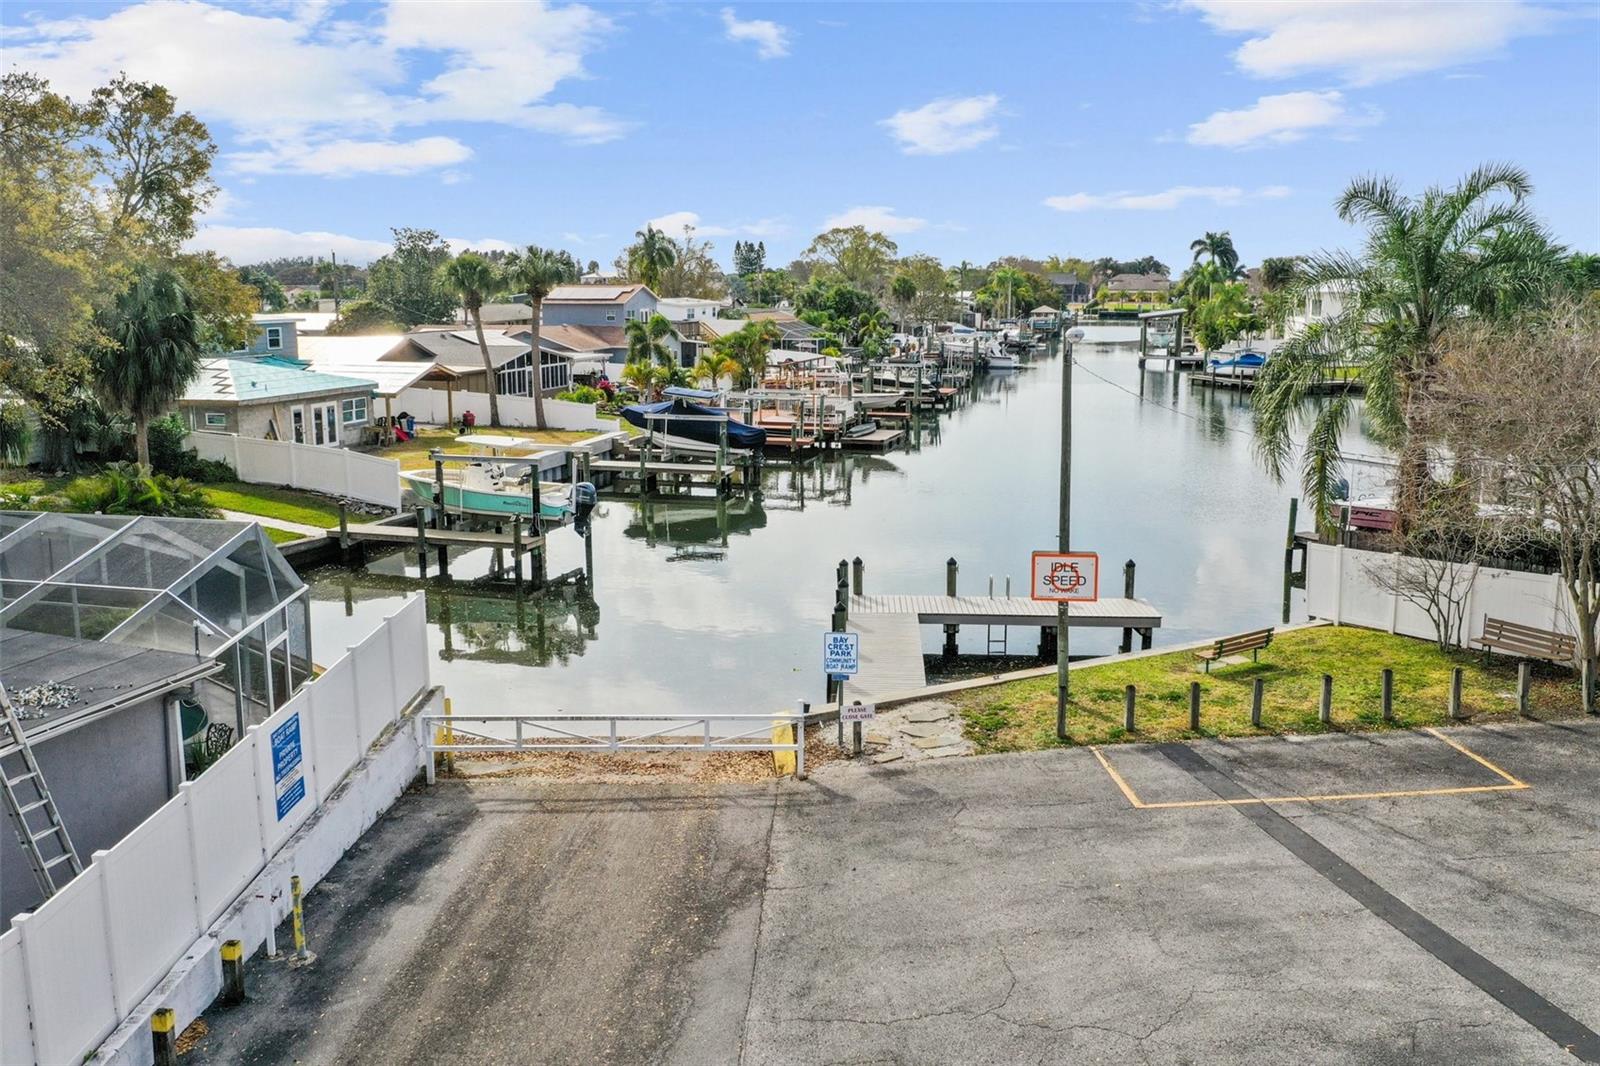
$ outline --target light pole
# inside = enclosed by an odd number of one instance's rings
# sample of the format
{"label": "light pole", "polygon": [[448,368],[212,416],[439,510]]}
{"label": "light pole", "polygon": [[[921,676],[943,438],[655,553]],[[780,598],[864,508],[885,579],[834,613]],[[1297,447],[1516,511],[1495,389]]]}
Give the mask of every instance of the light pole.
{"label": "light pole", "polygon": [[[1062,387],[1058,551],[1063,553],[1070,552],[1071,450],[1072,446],[1072,343],[1083,340],[1085,333],[1080,326],[1065,332],[1062,371]],[[1058,605],[1057,632],[1057,663],[1058,681],[1056,731],[1058,739],[1067,740],[1067,707],[1069,695],[1069,603],[1063,600]]]}

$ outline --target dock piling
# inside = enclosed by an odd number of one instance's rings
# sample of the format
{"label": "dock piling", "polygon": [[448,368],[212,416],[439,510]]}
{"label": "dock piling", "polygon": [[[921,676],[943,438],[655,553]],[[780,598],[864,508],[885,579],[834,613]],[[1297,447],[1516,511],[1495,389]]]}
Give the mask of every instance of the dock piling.
{"label": "dock piling", "polygon": [[[1135,594],[1135,582],[1136,564],[1134,560],[1130,559],[1125,562],[1123,570],[1124,576],[1124,598],[1133,599]],[[1123,628],[1122,633],[1122,639],[1118,650],[1125,655],[1132,651],[1133,632],[1132,628]]]}
{"label": "dock piling", "polygon": [[864,563],[860,556],[856,556],[852,562],[852,581],[853,593],[858,596],[863,595],[864,579]]}
{"label": "dock piling", "polygon": [[522,530],[520,520],[514,518],[512,524],[512,532],[513,544],[512,549],[513,571],[516,584],[520,589],[523,579],[523,563]]}
{"label": "dock piling", "polygon": [[1297,522],[1298,498],[1291,498],[1289,509],[1282,588],[1282,624],[1289,624],[1291,609],[1291,594],[1296,526]]}
{"label": "dock piling", "polygon": [[[946,623],[943,627],[945,639],[942,653],[945,658],[954,658],[958,653],[958,643],[959,625]],[[957,595],[958,565],[956,558],[952,557],[946,561],[946,595],[953,598]]]}
{"label": "dock piling", "polygon": [[421,576],[425,578],[427,569],[427,552],[428,548],[426,532],[426,526],[422,505],[417,505],[414,510],[419,571]]}

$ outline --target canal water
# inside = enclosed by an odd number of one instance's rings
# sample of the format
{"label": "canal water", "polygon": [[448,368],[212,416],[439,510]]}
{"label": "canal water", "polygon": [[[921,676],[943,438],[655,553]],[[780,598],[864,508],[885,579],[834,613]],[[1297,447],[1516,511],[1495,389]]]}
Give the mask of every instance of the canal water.
{"label": "canal water", "polygon": [[[956,558],[963,593],[1003,592],[1007,576],[1024,596],[1031,551],[1056,547],[1061,357],[1049,355],[1018,371],[987,375],[959,408],[924,423],[919,447],[882,454],[849,454],[798,464],[769,460],[761,494],[745,498],[643,504],[604,496],[593,523],[594,599],[569,588],[520,598],[461,585],[490,566],[488,548],[451,559],[455,587],[428,586],[432,679],[447,686],[459,713],[701,713],[775,709],[822,696],[821,633],[828,628],[838,560],[862,557],[868,593],[943,593],[946,558]],[[1099,325],[1074,350],[1073,548],[1101,553],[1103,592],[1120,596],[1124,560],[1137,561],[1137,593],[1163,612],[1156,647],[1280,622],[1284,542],[1293,483],[1274,484],[1254,456],[1249,401],[1237,393],[1191,386],[1185,375],[1137,365],[1136,328]],[[359,639],[396,607],[418,576],[415,556],[400,552],[373,561],[364,571],[325,568],[308,575],[318,658]],[[583,540],[568,527],[550,533],[550,574],[584,566]],[[1073,654],[1112,652],[1118,630],[1073,630]],[[1356,463],[1346,470],[1355,493],[1382,491],[1386,471]],[[1379,454],[1362,431],[1358,409],[1346,438],[1346,453]],[[1014,655],[1033,652],[1039,631],[1013,628],[1008,645]],[[962,631],[962,652],[985,653],[984,627]],[[942,634],[924,626],[925,650],[937,652]],[[1298,591],[1292,616],[1304,616]]]}

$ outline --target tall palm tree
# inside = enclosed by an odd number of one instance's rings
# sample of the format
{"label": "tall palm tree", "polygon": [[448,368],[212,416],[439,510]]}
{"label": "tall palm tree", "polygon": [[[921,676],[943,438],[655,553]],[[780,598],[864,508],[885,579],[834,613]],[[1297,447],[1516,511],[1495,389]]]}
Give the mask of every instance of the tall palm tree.
{"label": "tall palm tree", "polygon": [[660,288],[662,274],[676,262],[677,254],[673,241],[663,233],[648,224],[644,230],[635,232],[637,241],[628,264],[631,272],[641,281],[653,290]]}
{"label": "tall palm tree", "polygon": [[489,401],[490,426],[501,426],[498,405],[498,386],[496,373],[487,345],[482,323],[481,308],[488,294],[497,287],[498,281],[494,266],[477,253],[465,252],[440,267],[440,283],[460,302],[473,324],[486,378],[486,389]]}
{"label": "tall palm tree", "polygon": [[712,349],[704,352],[696,362],[691,372],[696,383],[707,383],[707,388],[716,389],[722,378],[737,374],[740,369],[740,364],[729,356]]}
{"label": "tall palm tree", "polygon": [[917,295],[917,287],[915,282],[909,275],[899,274],[892,279],[890,286],[890,294],[898,306],[900,315],[899,320],[902,330],[906,328],[910,305]]}
{"label": "tall palm tree", "polygon": [[[1403,523],[1417,511],[1430,474],[1417,406],[1438,359],[1438,344],[1446,326],[1466,314],[1499,315],[1541,299],[1559,281],[1559,252],[1525,202],[1533,187],[1526,172],[1509,164],[1485,164],[1451,187],[1430,186],[1417,196],[1406,196],[1392,178],[1365,177],[1352,182],[1335,203],[1341,220],[1367,227],[1362,255],[1323,252],[1305,259],[1292,291],[1332,290],[1341,297],[1341,311],[1331,320],[1311,326],[1282,346],[1258,376],[1253,401],[1258,450],[1270,472],[1279,477],[1290,459],[1305,397],[1338,368],[1354,366],[1365,389],[1366,416],[1377,439],[1399,453],[1397,505]],[[1350,407],[1351,393],[1335,394],[1312,418],[1301,477],[1320,524],[1327,524],[1330,486],[1336,481],[1342,428]]]}
{"label": "tall palm tree", "polygon": [[536,427],[545,429],[546,423],[542,392],[542,359],[541,334],[543,301],[556,286],[577,280],[574,260],[566,253],[530,245],[511,264],[508,275],[518,289],[528,295],[531,306],[530,356],[535,370],[534,398]]}
{"label": "tall palm tree", "polygon": [[201,370],[200,327],[189,291],[176,271],[169,268],[142,268],[106,315],[103,326],[110,343],[97,349],[93,361],[97,389],[104,405],[125,414],[134,422],[137,462],[148,469],[150,462],[148,423],[172,407]]}
{"label": "tall palm tree", "polygon": [[652,314],[648,319],[629,321],[624,329],[628,344],[627,362],[632,363],[644,363],[651,366],[664,365],[670,362],[672,353],[665,340],[673,331],[672,323],[661,314]]}
{"label": "tall palm tree", "polygon": [[1288,287],[1295,279],[1299,264],[1299,257],[1266,257],[1261,262],[1261,278],[1262,288],[1268,292],[1274,292]]}
{"label": "tall palm tree", "polygon": [[1203,254],[1212,262],[1220,265],[1225,273],[1231,273],[1239,264],[1239,257],[1228,231],[1218,233],[1207,231],[1203,237],[1191,242],[1190,248],[1197,263]]}

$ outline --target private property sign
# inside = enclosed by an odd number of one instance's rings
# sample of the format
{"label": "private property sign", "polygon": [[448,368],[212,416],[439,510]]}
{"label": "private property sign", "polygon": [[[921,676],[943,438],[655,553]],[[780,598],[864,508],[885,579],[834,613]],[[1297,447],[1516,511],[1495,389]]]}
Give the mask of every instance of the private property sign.
{"label": "private property sign", "polygon": [[1033,600],[1064,602],[1095,602],[1098,598],[1098,582],[1099,562],[1097,552],[1047,552],[1037,551],[1032,554],[1032,571],[1030,595]]}
{"label": "private property sign", "polygon": [[302,751],[300,720],[298,711],[270,733],[276,803],[277,820],[282,821],[291,810],[305,798],[306,787],[302,765]]}

